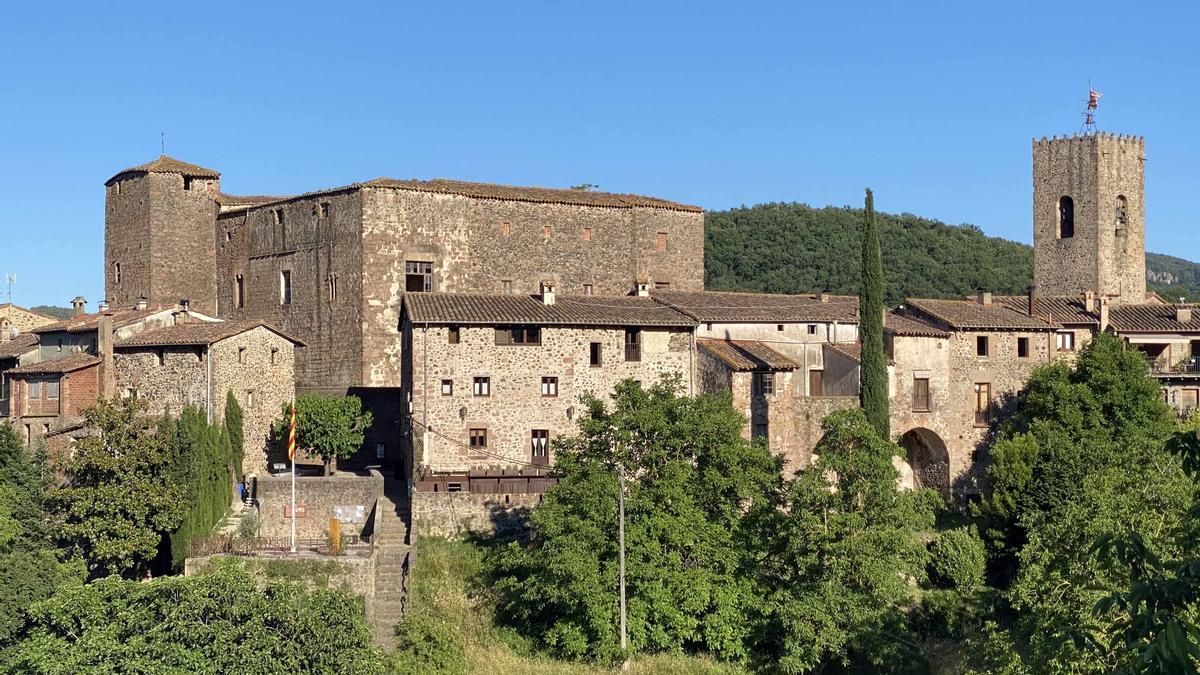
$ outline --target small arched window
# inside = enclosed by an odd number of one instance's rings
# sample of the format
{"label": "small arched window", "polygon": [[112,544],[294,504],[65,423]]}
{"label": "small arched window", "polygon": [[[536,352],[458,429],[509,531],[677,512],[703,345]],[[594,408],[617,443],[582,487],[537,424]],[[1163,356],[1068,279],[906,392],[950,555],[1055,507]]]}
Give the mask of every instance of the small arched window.
{"label": "small arched window", "polygon": [[1074,208],[1073,199],[1069,196],[1062,196],[1059,201],[1058,207],[1059,215],[1059,220],[1058,235],[1060,239],[1065,238],[1070,238],[1074,236]]}
{"label": "small arched window", "polygon": [[1127,200],[1123,195],[1118,195],[1116,200],[1115,215],[1115,230],[1117,235],[1124,235],[1127,223],[1127,211],[1128,207]]}

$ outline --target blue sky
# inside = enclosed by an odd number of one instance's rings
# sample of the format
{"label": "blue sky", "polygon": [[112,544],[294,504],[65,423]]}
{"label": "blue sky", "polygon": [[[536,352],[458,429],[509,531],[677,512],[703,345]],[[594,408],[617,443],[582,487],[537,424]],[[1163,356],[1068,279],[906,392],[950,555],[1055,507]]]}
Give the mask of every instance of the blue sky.
{"label": "blue sky", "polygon": [[13,300],[23,305],[65,304],[78,293],[94,304],[102,296],[103,182],[117,170],[157,157],[161,131],[170,155],[222,171],[225,191],[246,194],[291,194],[380,176],[460,179],[553,186],[596,183],[606,190],[650,194],[718,209],[769,201],[860,204],[863,186],[873,186],[879,209],[978,225],[989,234],[1027,242],[1031,240],[1031,138],[1077,131],[1089,78],[1102,93],[1100,128],[1147,137],[1147,207],[1149,250],[1200,260],[1193,204],[1200,178],[1197,72],[1200,64],[1193,33],[1200,14],[1197,3],[737,3],[647,2],[334,3],[20,3],[6,8],[0,33],[0,271],[18,274]]}

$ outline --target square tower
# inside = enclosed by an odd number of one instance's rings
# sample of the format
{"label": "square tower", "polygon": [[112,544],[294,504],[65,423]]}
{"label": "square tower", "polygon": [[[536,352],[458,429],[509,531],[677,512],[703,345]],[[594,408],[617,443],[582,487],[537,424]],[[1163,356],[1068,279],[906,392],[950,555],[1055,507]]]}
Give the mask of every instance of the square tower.
{"label": "square tower", "polygon": [[215,245],[220,176],[218,172],[164,156],[152,162],[121,171],[106,182],[105,243],[105,298],[116,307],[131,306],[144,297],[151,306],[173,305],[185,299],[198,311],[216,315],[216,268]]}
{"label": "square tower", "polygon": [[1100,133],[1033,141],[1035,283],[1039,294],[1076,296],[1090,290],[1121,304],[1142,303],[1146,298],[1144,191],[1144,138]]}

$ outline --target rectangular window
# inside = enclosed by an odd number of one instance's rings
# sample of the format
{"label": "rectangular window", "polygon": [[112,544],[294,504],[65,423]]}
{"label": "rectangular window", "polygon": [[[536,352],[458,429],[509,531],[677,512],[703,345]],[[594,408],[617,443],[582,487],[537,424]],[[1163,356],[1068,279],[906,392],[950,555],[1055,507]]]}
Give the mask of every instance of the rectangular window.
{"label": "rectangular window", "polygon": [[441,396],[453,396],[453,380],[449,379],[442,379],[441,382]]}
{"label": "rectangular window", "polygon": [[447,328],[448,344],[459,344],[461,337],[459,326],[452,325]]}
{"label": "rectangular window", "polygon": [[585,296],[589,296],[593,295],[593,284],[583,284],[583,293]]}
{"label": "rectangular window", "polygon": [[1029,337],[1017,337],[1017,354],[1018,358],[1029,358]]}
{"label": "rectangular window", "polygon": [[183,176],[183,188],[186,192],[192,190],[193,182],[193,178],[189,176]]}
{"label": "rectangular window", "polygon": [[328,290],[328,296],[330,304],[336,303],[338,294],[338,280],[336,275],[329,275],[327,280]]}
{"label": "rectangular window", "polygon": [[506,237],[510,236],[510,223],[504,221],[501,225],[502,236]]}
{"label": "rectangular window", "polygon": [[823,370],[809,370],[809,397],[819,397],[824,395],[823,390]]}
{"label": "rectangular window", "polygon": [[926,377],[914,377],[912,407],[914,412],[931,412],[930,380]]}
{"label": "rectangular window", "polygon": [[497,345],[540,345],[541,341],[540,328],[536,326],[512,326],[510,327],[497,327],[495,330],[495,341]]}
{"label": "rectangular window", "polygon": [[473,380],[473,395],[483,397],[490,396],[490,377],[475,377]]}
{"label": "rectangular window", "polygon": [[807,335],[816,335],[818,326],[815,324],[808,324],[807,327]]}
{"label": "rectangular window", "polygon": [[165,350],[159,347],[155,352],[157,363],[160,367],[165,364]]}
{"label": "rectangular window", "polygon": [[275,366],[277,363],[277,358],[279,349],[273,346],[270,351],[270,365]]}
{"label": "rectangular window", "polygon": [[769,430],[768,424],[764,422],[759,422],[754,424],[753,435],[756,438],[767,438]]}
{"label": "rectangular window", "polygon": [[329,202],[322,202],[320,205],[320,216],[323,220],[329,218],[331,212],[331,208]]}
{"label": "rectangular window", "polygon": [[552,228],[550,225],[547,225],[543,226],[543,235],[546,237],[550,237],[552,233]]}
{"label": "rectangular window", "polygon": [[502,293],[507,294],[512,294],[513,290],[512,280],[501,280],[501,289]]}
{"label": "rectangular window", "polygon": [[757,372],[752,375],[752,389],[754,395],[769,395],[774,393],[774,372]]}
{"label": "rectangular window", "polygon": [[292,302],[292,274],[291,270],[281,270],[280,275],[280,305],[290,305]]}
{"label": "rectangular window", "polygon": [[589,346],[589,363],[591,367],[600,367],[602,364],[602,344],[598,342],[591,342]]}
{"label": "rectangular window", "polygon": [[256,409],[256,394],[255,390],[246,390],[246,405],[247,409]]}
{"label": "rectangular window", "polygon": [[33,400],[41,400],[41,381],[27,381],[27,398],[32,401]]}
{"label": "rectangular window", "polygon": [[119,284],[121,283],[121,262],[113,262],[113,271],[114,283]]}
{"label": "rectangular window", "polygon": [[1056,349],[1059,351],[1075,351],[1075,334],[1071,331],[1064,331],[1056,333]]}
{"label": "rectangular window", "polygon": [[469,430],[469,447],[473,449],[484,449],[488,447],[487,429],[474,428]]}
{"label": "rectangular window", "polygon": [[57,400],[59,397],[59,392],[60,382],[57,380],[46,381],[46,398],[50,400]]}
{"label": "rectangular window", "polygon": [[243,308],[245,304],[245,293],[244,276],[240,274],[235,275],[234,292],[234,304],[236,308]]}
{"label": "rectangular window", "polygon": [[406,292],[432,292],[432,262],[412,261],[408,261],[405,265],[406,272],[405,283],[405,288]]}
{"label": "rectangular window", "polygon": [[531,430],[531,462],[537,464],[548,464],[549,430],[541,429]]}
{"label": "rectangular window", "polygon": [[655,250],[660,252],[667,251],[668,245],[668,236],[667,232],[657,232],[655,239]]}
{"label": "rectangular window", "polygon": [[624,342],[625,346],[625,360],[631,362],[636,362],[641,360],[641,348],[640,335],[641,331],[637,329],[626,329]]}
{"label": "rectangular window", "polygon": [[543,397],[554,397],[558,396],[558,378],[555,376],[547,376],[541,378],[541,393]]}
{"label": "rectangular window", "polygon": [[991,387],[989,383],[975,383],[974,388],[975,395],[974,408],[975,412],[974,423],[976,427],[985,427],[989,425],[991,416],[990,395]]}
{"label": "rectangular window", "polygon": [[1180,410],[1185,411],[1195,410],[1200,404],[1200,389],[1182,389],[1180,392]]}
{"label": "rectangular window", "polygon": [[590,241],[592,238],[592,227],[586,227],[586,226],[582,228],[582,239],[585,241]]}
{"label": "rectangular window", "polygon": [[239,364],[244,364],[246,356],[246,347],[239,347],[237,354]]}
{"label": "rectangular window", "polygon": [[784,325],[782,324],[777,324],[777,331],[781,332],[784,331]]}
{"label": "rectangular window", "polygon": [[987,357],[989,354],[989,338],[986,336],[976,336],[976,354],[980,357]]}

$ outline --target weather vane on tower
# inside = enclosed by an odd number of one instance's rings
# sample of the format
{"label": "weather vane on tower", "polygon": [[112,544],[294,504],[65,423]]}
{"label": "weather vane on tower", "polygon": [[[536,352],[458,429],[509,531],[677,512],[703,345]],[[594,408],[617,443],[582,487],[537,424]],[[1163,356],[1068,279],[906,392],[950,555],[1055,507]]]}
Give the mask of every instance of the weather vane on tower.
{"label": "weather vane on tower", "polygon": [[1086,103],[1086,110],[1083,114],[1084,118],[1082,129],[1085,133],[1096,133],[1095,113],[1098,106],[1098,102],[1102,95],[1090,86],[1091,84],[1089,80],[1089,94]]}

